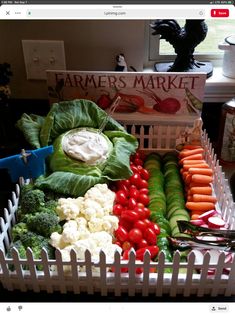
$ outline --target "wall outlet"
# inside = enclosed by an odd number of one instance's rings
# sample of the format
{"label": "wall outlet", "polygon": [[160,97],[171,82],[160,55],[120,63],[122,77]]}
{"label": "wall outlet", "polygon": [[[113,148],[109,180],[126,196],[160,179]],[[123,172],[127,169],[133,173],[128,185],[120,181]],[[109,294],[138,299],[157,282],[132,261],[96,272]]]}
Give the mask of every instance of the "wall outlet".
{"label": "wall outlet", "polygon": [[64,41],[48,40],[22,40],[22,44],[25,64],[26,69],[27,79],[46,80],[46,70],[66,70],[66,66],[64,48]]}

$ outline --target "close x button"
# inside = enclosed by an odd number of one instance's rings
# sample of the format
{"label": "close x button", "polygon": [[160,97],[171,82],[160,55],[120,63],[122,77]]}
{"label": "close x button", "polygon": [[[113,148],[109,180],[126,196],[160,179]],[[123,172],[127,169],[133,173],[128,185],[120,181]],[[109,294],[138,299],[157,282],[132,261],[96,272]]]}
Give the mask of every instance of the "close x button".
{"label": "close x button", "polygon": [[229,9],[211,9],[211,17],[218,17],[216,18],[220,17],[222,18],[226,17],[229,17]]}

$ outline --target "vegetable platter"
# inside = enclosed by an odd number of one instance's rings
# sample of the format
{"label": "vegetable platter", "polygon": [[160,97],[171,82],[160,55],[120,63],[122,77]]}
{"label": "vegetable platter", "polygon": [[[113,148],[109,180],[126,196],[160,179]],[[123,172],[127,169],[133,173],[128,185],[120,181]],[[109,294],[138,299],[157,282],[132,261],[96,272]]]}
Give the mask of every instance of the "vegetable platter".
{"label": "vegetable platter", "polygon": [[[17,238],[18,232],[24,232],[24,228],[31,228],[33,233],[41,233],[41,237],[46,238],[48,234],[46,230],[54,231],[54,244],[60,241],[61,227],[56,219],[51,218],[51,225],[40,223],[46,229],[41,230],[36,222],[40,218],[34,213],[26,216],[26,220],[16,228],[20,211],[19,204],[21,198],[28,185],[22,180],[21,185],[16,185],[16,191],[12,193],[12,200],[8,200],[8,207],[4,211],[4,218],[0,218],[0,280],[5,289],[12,290],[19,289],[23,291],[31,290],[35,292],[46,291],[51,294],[55,291],[93,294],[97,292],[104,296],[110,294],[117,296],[125,294],[132,296],[138,294],[145,296],[152,295],[159,297],[166,294],[173,296],[182,295],[186,296],[195,295],[200,296],[209,295],[213,296],[222,295],[228,296],[235,295],[235,264],[226,251],[216,249],[183,251],[177,250],[170,255],[167,238],[160,235],[169,234],[174,238],[182,234],[177,225],[177,220],[185,220],[197,226],[201,220],[210,222],[210,227],[217,226],[223,221],[229,230],[235,229],[234,214],[234,204],[227,181],[217,160],[206,133],[202,133],[201,138],[205,161],[213,172],[212,191],[206,188],[207,193],[212,192],[210,201],[217,200],[216,207],[205,213],[195,216],[189,211],[181,210],[177,218],[173,214],[181,189],[178,185],[171,157],[175,146],[175,140],[183,130],[190,126],[186,122],[178,124],[174,121],[166,123],[148,124],[145,120],[143,124],[123,124],[125,128],[132,137],[125,136],[129,141],[133,137],[138,139],[139,145],[139,152],[132,161],[132,173],[130,180],[138,189],[129,188],[129,199],[125,198],[122,182],[126,179],[114,180],[116,203],[112,209],[116,217],[109,215],[110,211],[107,207],[103,208],[102,217],[106,214],[106,221],[101,220],[107,231],[115,229],[116,242],[109,245],[110,236],[92,239],[96,241],[107,241],[102,250],[95,250],[90,249],[84,250],[81,257],[77,260],[77,252],[73,249],[69,250],[68,259],[64,258],[63,250],[57,249],[54,256],[50,256],[50,251],[45,249],[37,256],[39,243],[34,241],[36,247],[25,249],[26,258],[21,257],[21,252],[16,248],[12,248],[10,257],[8,253],[12,240],[12,235]],[[102,180],[87,189],[78,199],[83,209],[92,195],[105,199],[111,199],[112,196]],[[160,157],[164,162],[165,177],[173,173],[172,182],[168,181],[168,193],[164,195],[167,204],[171,207],[166,216],[164,205],[162,205],[161,176],[155,169]],[[127,225],[119,223],[117,228],[116,216],[125,221],[126,210],[120,210],[121,206],[128,207],[131,226],[126,235]],[[50,201],[41,203],[41,196],[37,195],[40,205],[40,209],[44,216],[50,215]],[[67,219],[67,229],[63,225],[64,240],[75,236],[71,230],[73,226]],[[142,166],[141,154],[146,155],[145,164],[147,171],[142,170],[141,176],[136,176],[135,167]],[[87,212],[85,217],[89,222],[90,231],[97,228],[97,223],[91,220],[92,212]],[[61,200],[59,216],[62,221],[67,213],[63,209],[68,197]],[[136,198],[145,206],[136,209]],[[220,217],[213,217],[215,209],[220,212]],[[142,219],[135,220],[136,210]],[[69,215],[73,218],[74,210],[70,210]],[[142,229],[144,221],[150,224]],[[124,259],[121,251],[125,249],[126,255]],[[146,181],[148,181],[148,193],[146,193]],[[113,125],[119,129],[119,122]],[[153,191],[157,197],[151,198]],[[160,209],[155,211],[156,203]],[[196,188],[197,195],[201,190]],[[79,218],[81,223],[84,214]],[[99,179],[103,175],[99,172]],[[109,255],[112,250],[112,259]],[[51,134],[59,135],[53,131]],[[31,240],[27,238],[25,243]]]}

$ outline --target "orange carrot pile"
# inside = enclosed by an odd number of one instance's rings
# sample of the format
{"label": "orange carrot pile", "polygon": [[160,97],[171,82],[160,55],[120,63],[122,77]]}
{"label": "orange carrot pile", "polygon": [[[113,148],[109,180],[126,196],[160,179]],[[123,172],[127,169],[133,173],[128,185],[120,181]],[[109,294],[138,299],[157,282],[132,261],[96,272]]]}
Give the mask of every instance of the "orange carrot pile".
{"label": "orange carrot pile", "polygon": [[185,145],[183,149],[179,154],[179,165],[181,165],[180,173],[185,184],[186,200],[186,207],[190,212],[191,216],[191,220],[196,220],[202,213],[210,210],[215,209],[215,205],[217,201],[216,197],[212,195],[213,170],[207,163],[204,158],[205,153],[203,147],[199,146],[189,145]]}

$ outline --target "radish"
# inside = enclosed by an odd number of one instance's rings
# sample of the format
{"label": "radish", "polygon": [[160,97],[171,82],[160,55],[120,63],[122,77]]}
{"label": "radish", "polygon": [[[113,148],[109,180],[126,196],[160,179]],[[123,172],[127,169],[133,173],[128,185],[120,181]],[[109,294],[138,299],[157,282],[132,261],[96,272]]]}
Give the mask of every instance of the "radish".
{"label": "radish", "polygon": [[199,240],[202,240],[206,242],[209,242],[214,241],[212,242],[218,241],[218,237],[212,236],[199,236],[195,237]]}
{"label": "radish", "polygon": [[204,224],[204,221],[201,219],[192,219],[194,220],[190,220],[190,223],[194,224],[192,225],[200,226]]}
{"label": "radish", "polygon": [[199,216],[198,218],[204,220],[202,221],[206,222],[208,221],[208,217],[209,218],[216,215],[217,213],[217,211],[215,210],[211,210],[207,211]]}
{"label": "radish", "polygon": [[222,218],[215,216],[211,216],[213,217],[209,217],[208,220],[208,224],[209,228],[220,228],[225,226],[225,222]]}

